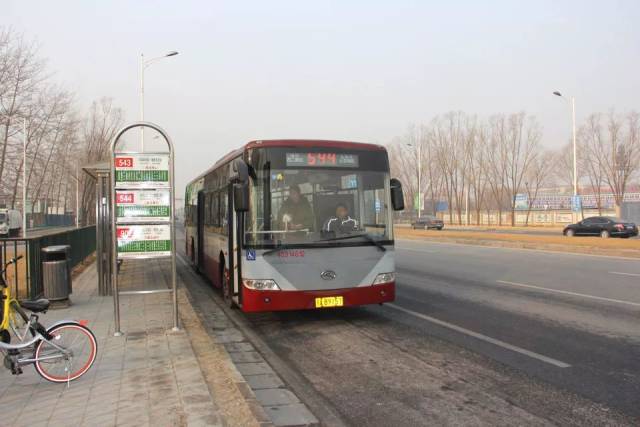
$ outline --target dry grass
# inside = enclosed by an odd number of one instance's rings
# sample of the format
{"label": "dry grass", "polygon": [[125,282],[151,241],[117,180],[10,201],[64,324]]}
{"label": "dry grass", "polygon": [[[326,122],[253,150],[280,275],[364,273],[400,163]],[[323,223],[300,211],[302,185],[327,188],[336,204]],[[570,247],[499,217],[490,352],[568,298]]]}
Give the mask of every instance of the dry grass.
{"label": "dry grass", "polygon": [[449,230],[435,231],[415,230],[407,228],[395,227],[396,237],[418,239],[426,239],[438,241],[452,241],[458,243],[486,245],[491,246],[549,250],[567,252],[586,253],[600,255],[620,256],[640,258],[640,239],[623,239],[617,238],[603,239],[599,237],[575,237],[571,238],[560,235],[556,236],[525,234],[493,233],[489,231],[461,231]]}

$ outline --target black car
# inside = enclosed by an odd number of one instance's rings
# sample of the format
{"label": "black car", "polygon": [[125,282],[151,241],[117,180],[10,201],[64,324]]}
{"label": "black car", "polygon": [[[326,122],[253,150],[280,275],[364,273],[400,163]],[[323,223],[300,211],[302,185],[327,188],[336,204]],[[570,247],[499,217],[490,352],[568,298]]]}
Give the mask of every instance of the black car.
{"label": "black car", "polygon": [[619,218],[611,217],[589,217],[577,223],[566,226],[562,233],[566,236],[590,235],[594,236],[598,235],[604,238],[613,237],[618,237],[627,238],[638,235],[638,227],[633,223],[625,221]]}
{"label": "black car", "polygon": [[432,215],[427,215],[416,219],[412,224],[412,229],[430,229],[434,228],[440,230],[444,227],[443,221],[439,219]]}

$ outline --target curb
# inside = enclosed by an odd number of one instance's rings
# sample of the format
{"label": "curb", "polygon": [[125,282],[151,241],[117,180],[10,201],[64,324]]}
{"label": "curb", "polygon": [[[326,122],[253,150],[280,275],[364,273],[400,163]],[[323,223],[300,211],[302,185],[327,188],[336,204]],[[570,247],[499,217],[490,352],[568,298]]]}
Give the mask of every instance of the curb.
{"label": "curb", "polygon": [[[182,257],[178,257],[183,270],[179,271],[181,296],[187,299],[189,310],[196,317],[203,334],[207,335],[207,344],[203,351],[216,353],[216,359],[224,361],[236,388],[243,397],[247,406],[251,409],[258,425],[292,426],[318,426],[320,422],[307,406],[291,389],[251,341],[220,304],[211,286],[202,286],[198,283],[193,289],[189,290],[185,283],[201,282],[203,280]],[[203,360],[205,367],[201,361],[203,372],[211,365],[211,361]],[[207,303],[206,310],[199,303]],[[213,396],[219,396],[214,389]],[[216,370],[215,375],[220,374]]]}
{"label": "curb", "polygon": [[191,303],[191,295],[185,286],[181,285],[178,290],[179,311],[182,324],[190,339],[191,344],[212,397],[227,425],[234,426],[273,426],[267,414],[258,401],[255,395],[235,366],[225,348],[210,337]]}

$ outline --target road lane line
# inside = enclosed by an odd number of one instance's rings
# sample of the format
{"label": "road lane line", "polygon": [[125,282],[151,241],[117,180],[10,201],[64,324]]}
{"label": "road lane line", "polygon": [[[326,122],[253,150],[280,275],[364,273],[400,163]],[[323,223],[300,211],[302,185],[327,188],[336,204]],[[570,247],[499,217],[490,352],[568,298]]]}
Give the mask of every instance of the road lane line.
{"label": "road lane line", "polygon": [[621,275],[629,276],[633,276],[640,277],[640,273],[633,273],[619,272],[611,271],[608,273],[612,274]]}
{"label": "road lane line", "polygon": [[640,303],[602,297],[560,290],[531,285],[514,282],[498,280],[495,282],[502,284],[520,287],[535,289],[544,291],[557,293],[591,299],[615,303],[634,306],[635,307],[640,307]]}
{"label": "road lane line", "polygon": [[430,322],[438,325],[492,344],[530,357],[561,368],[567,368],[572,366],[566,363],[514,345],[505,342],[467,329],[423,314],[399,306],[393,303],[387,303],[384,305],[395,309]]}

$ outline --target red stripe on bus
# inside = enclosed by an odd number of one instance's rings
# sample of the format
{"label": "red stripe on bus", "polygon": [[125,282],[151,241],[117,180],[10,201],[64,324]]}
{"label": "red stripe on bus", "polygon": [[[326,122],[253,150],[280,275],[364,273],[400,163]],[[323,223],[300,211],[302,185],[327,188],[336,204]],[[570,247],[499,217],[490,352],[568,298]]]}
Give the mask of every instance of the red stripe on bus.
{"label": "red stripe on bus", "polygon": [[242,311],[249,312],[315,309],[315,297],[342,296],[344,299],[344,307],[391,302],[395,300],[395,282],[380,285],[328,290],[306,291],[261,291],[249,289],[243,286]]}

